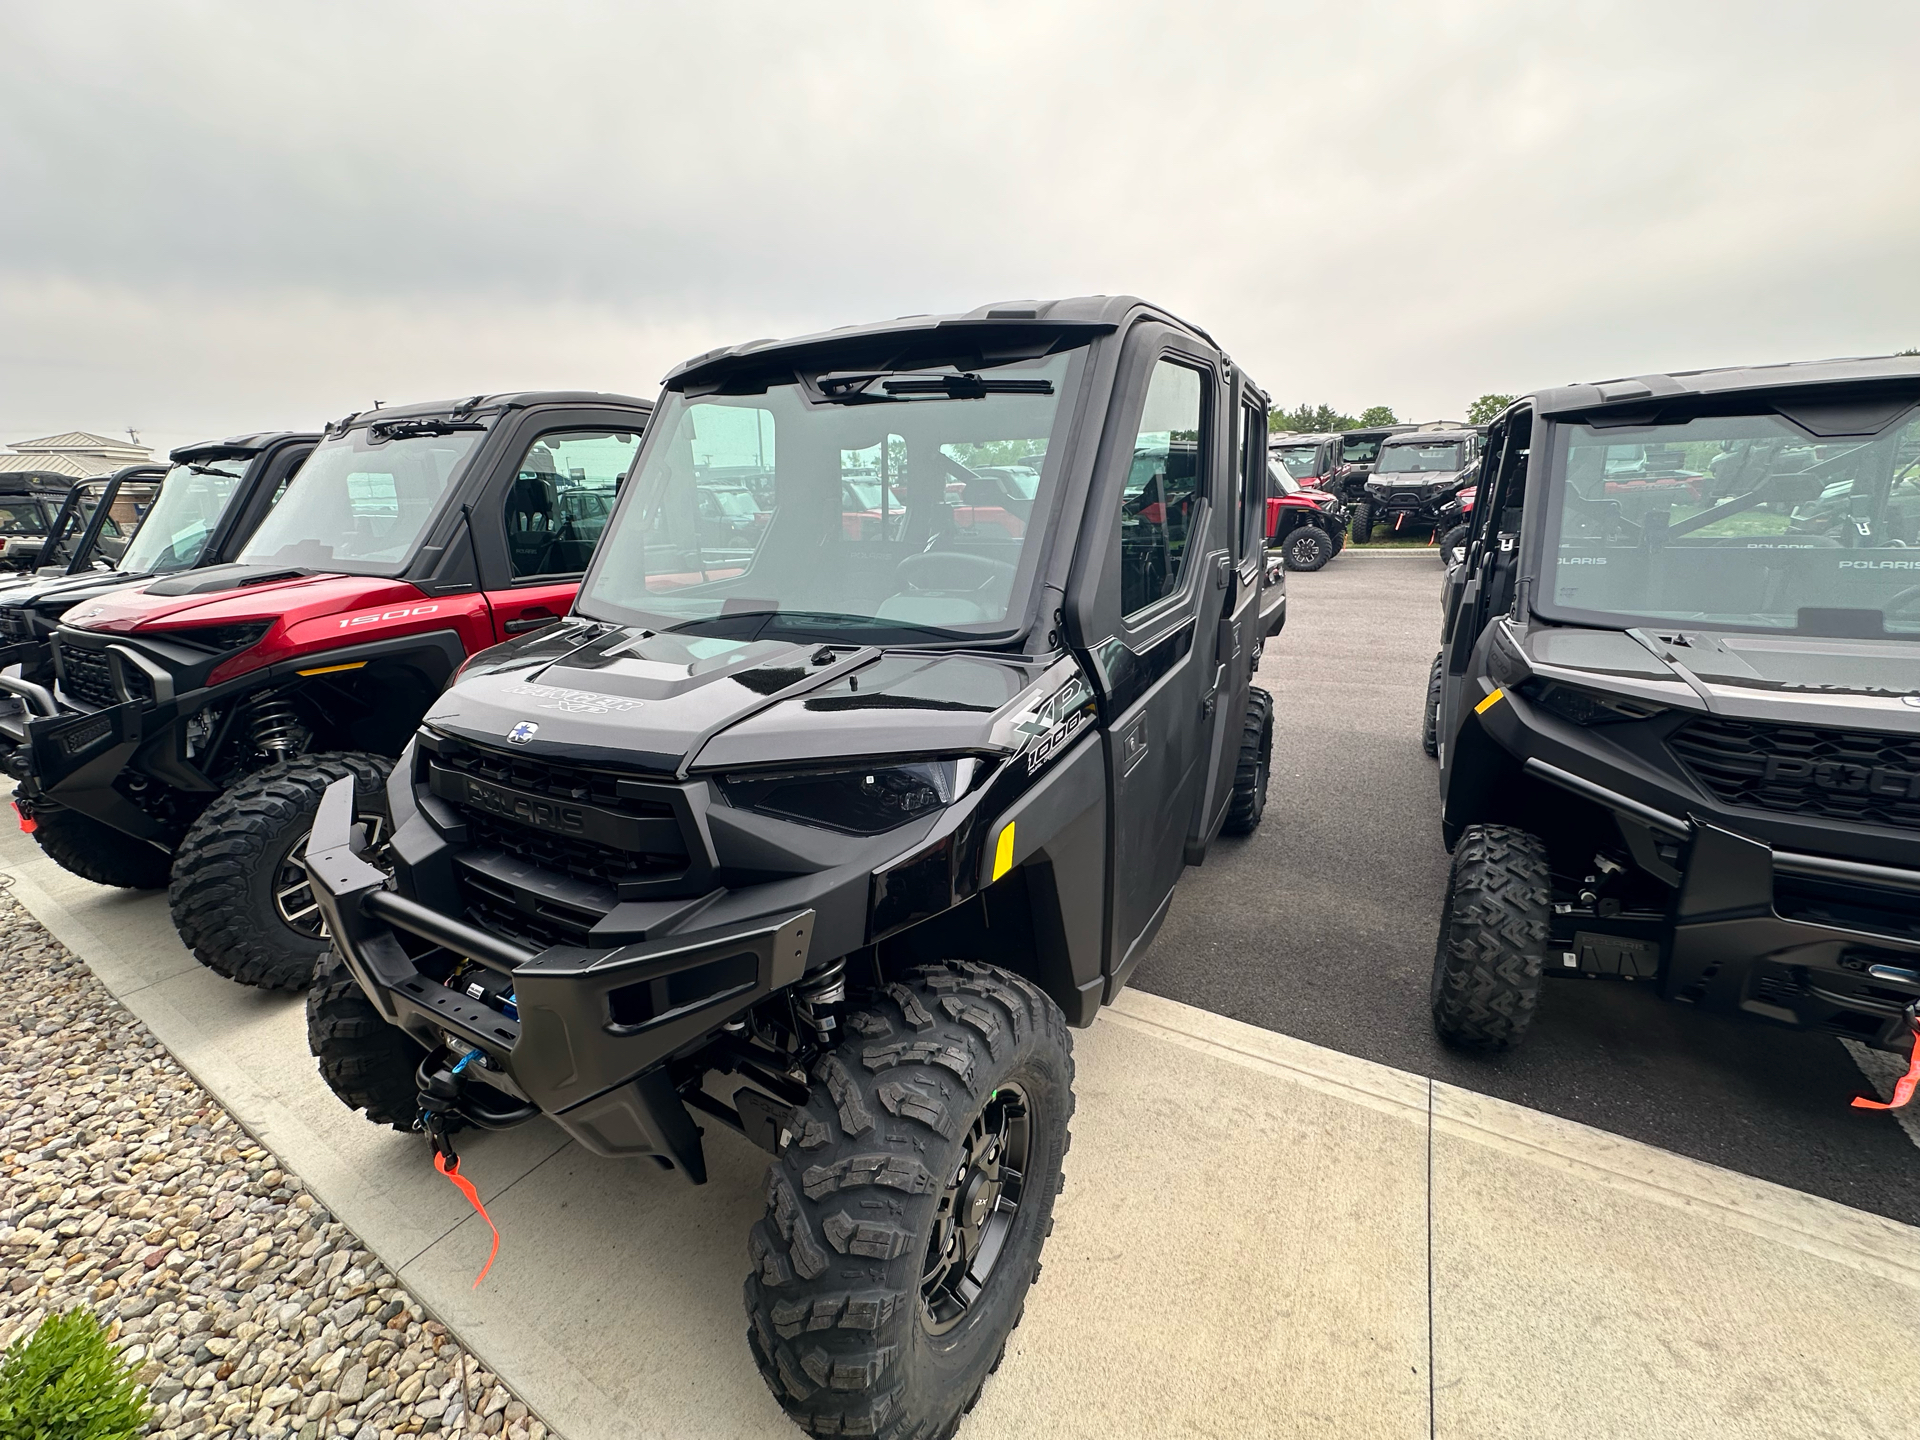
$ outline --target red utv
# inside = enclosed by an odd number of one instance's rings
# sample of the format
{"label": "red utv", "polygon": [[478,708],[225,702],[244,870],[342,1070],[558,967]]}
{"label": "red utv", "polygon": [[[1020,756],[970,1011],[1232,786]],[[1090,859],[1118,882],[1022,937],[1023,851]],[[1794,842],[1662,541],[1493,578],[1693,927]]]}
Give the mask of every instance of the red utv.
{"label": "red utv", "polygon": [[1347,536],[1346,508],[1331,493],[1299,484],[1280,463],[1270,462],[1266,522],[1267,546],[1280,549],[1288,569],[1308,571],[1318,570],[1345,547]]}
{"label": "red utv", "polygon": [[23,824],[61,812],[45,848],[63,866],[106,883],[148,888],[166,882],[176,927],[202,963],[245,984],[304,989],[327,942],[302,861],[314,810],[328,783],[352,775],[371,838],[383,832],[385,774],[448,678],[476,651],[554,622],[567,612],[651,410],[650,402],[612,395],[535,392],[362,413],[333,424],[232,564],[192,570],[108,594],[67,612],[53,638],[57,712],[31,718],[15,762]]}

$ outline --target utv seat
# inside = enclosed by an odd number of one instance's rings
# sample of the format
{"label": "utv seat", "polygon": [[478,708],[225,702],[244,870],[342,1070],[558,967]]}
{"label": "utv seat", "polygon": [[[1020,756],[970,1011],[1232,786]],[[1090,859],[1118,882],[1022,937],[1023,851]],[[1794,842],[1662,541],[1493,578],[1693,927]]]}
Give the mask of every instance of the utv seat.
{"label": "utv seat", "polygon": [[1005,562],[970,552],[937,550],[908,556],[899,562],[894,575],[904,588],[880,603],[876,617],[914,624],[942,626],[987,623],[1003,617],[1016,567]]}
{"label": "utv seat", "polygon": [[513,574],[518,577],[555,573],[550,554],[558,537],[555,531],[555,519],[558,508],[557,490],[552,481],[540,473],[522,472],[516,477],[508,500],[506,521]]}

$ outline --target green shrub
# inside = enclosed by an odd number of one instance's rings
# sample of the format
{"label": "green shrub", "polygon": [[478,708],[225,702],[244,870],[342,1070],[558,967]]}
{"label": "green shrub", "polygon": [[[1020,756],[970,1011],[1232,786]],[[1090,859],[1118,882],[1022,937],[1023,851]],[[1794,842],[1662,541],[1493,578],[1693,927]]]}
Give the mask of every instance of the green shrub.
{"label": "green shrub", "polygon": [[0,1440],[130,1440],[141,1432],[149,1415],[143,1390],[114,1350],[95,1315],[77,1308],[45,1319],[30,1336],[15,1341],[0,1359]]}

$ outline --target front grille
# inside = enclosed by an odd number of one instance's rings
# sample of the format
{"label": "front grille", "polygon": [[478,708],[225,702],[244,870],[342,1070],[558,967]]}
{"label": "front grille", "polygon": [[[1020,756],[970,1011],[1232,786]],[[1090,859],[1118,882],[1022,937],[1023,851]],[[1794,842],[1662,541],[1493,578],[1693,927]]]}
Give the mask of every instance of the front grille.
{"label": "front grille", "polygon": [[0,607],[0,638],[10,642],[32,639],[34,630],[31,611],[25,607]]}
{"label": "front grille", "polygon": [[1779,725],[1703,716],[1687,724],[1670,737],[1669,746],[1694,777],[1714,796],[1726,804],[1909,830],[1920,830],[1920,738],[1873,732]]}
{"label": "front grille", "polygon": [[632,853],[532,828],[470,807],[456,807],[466,821],[471,844],[496,850],[525,865],[611,888],[623,882],[653,879],[680,871],[686,867],[686,856]]}
{"label": "front grille", "polygon": [[522,906],[520,894],[510,884],[463,865],[457,870],[461,891],[470,917],[484,928],[500,936],[540,949],[557,944],[589,947],[592,927],[604,918],[606,912],[546,899],[534,899],[531,910]]}
{"label": "front grille", "polygon": [[122,702],[114,687],[106,654],[62,645],[60,652],[61,670],[61,686],[68,696],[85,704],[100,708],[110,707]]}
{"label": "front grille", "polygon": [[448,747],[434,757],[434,764],[487,782],[537,794],[557,800],[572,801],[643,818],[671,818],[676,812],[668,801],[637,793],[645,783],[610,772],[469,746]]}

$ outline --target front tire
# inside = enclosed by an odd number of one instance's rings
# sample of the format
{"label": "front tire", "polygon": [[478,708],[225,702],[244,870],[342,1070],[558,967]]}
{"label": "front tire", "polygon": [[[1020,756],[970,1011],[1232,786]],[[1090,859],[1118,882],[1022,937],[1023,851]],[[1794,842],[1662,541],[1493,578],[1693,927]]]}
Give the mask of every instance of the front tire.
{"label": "front tire", "polygon": [[417,1069],[427,1052],[405,1031],[389,1023],[372,1004],[337,953],[329,947],[319,964],[305,1004],[310,1053],[317,1059],[322,1079],[349,1109],[364,1111],[368,1121],[410,1133],[419,1111]]}
{"label": "front tire", "polygon": [[1289,569],[1308,572],[1316,571],[1324,566],[1333,554],[1333,544],[1327,534],[1316,525],[1302,524],[1294,529],[1287,537],[1283,546],[1283,553]]}
{"label": "front tire", "polygon": [[1511,826],[1468,826],[1456,846],[1440,924],[1430,995],[1434,1029],[1446,1043],[1468,1049],[1495,1051],[1510,1049],[1521,1041],[1537,1008],[1551,914],[1551,878],[1546,844],[1536,836]]}
{"label": "front tire", "polygon": [[1426,756],[1438,758],[1439,711],[1442,695],[1444,653],[1434,656],[1428,679],[1422,725],[1422,746]]}
{"label": "front tire", "polygon": [[1062,1011],[1029,981],[985,964],[948,961],[914,968],[847,1020],[843,1043],[815,1065],[813,1098],[793,1116],[791,1142],[768,1169],[768,1215],[750,1232],[751,1273],[745,1285],[750,1347],[760,1372],[791,1419],[813,1435],[867,1435],[880,1440],[949,1436],[977,1400],[1021,1315],[1052,1220],[1073,1105],[1071,1045]]}
{"label": "front tire", "polygon": [[1223,835],[1242,836],[1252,833],[1261,822],[1269,784],[1273,730],[1273,701],[1269,692],[1256,688],[1250,692],[1229,806],[1222,827]]}
{"label": "front tire", "polygon": [[1374,517],[1374,508],[1371,502],[1362,500],[1353,506],[1350,518],[1350,539],[1353,544],[1364,544],[1370,541]]}
{"label": "front tire", "polygon": [[1443,563],[1449,566],[1459,563],[1465,558],[1465,550],[1471,537],[1471,526],[1467,524],[1459,524],[1449,528],[1440,541]]}
{"label": "front tire", "polygon": [[53,806],[33,812],[34,838],[46,854],[67,871],[95,883],[134,890],[154,890],[166,887],[171,860],[167,852],[141,839],[74,810]]}
{"label": "front tire", "polygon": [[354,777],[356,816],[368,824],[370,841],[377,844],[386,822],[385,784],[392,762],[379,756],[354,751],[304,756],[276,763],[241,780],[208,806],[188,832],[174,860],[168,899],[178,933],[202,964],[239,983],[268,989],[305,990],[329,944],[300,860],[323,792],[336,779]]}

